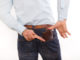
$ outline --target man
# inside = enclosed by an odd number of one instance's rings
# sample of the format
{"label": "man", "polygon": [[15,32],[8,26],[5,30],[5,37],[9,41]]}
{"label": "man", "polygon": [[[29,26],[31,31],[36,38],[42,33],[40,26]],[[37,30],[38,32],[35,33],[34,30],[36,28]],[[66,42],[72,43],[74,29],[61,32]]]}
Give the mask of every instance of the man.
{"label": "man", "polygon": [[[38,53],[40,53],[43,59],[44,60],[61,60],[60,48],[58,39],[57,34],[55,29],[57,29],[62,37],[65,38],[67,38],[67,34],[71,35],[70,34],[68,31],[66,26],[67,14],[69,2],[68,0],[58,0],[58,21],[56,24],[54,21],[54,17],[53,19],[51,8],[50,10],[49,2],[51,1],[47,0],[0,0],[0,18],[3,22],[4,21],[5,24],[19,33],[18,36],[18,48],[19,60],[38,60]],[[17,19],[16,19],[12,16],[10,12],[12,7],[13,6],[14,6],[16,14]]]}

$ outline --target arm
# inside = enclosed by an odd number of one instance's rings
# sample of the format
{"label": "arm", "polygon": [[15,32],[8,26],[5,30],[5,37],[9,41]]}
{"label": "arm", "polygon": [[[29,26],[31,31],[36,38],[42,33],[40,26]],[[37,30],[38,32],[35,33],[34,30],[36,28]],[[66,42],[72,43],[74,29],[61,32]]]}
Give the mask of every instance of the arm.
{"label": "arm", "polygon": [[60,34],[63,38],[67,38],[68,37],[67,34],[70,35],[71,35],[67,29],[66,23],[68,10],[69,2],[69,0],[58,0],[58,22],[54,25],[47,29],[51,29],[49,30],[54,29],[56,28]]}
{"label": "arm", "polygon": [[69,0],[58,0],[57,3],[58,9],[57,7],[58,11],[58,21],[61,21],[65,19],[66,21],[67,19],[68,10],[69,4]]}
{"label": "arm", "polygon": [[12,29],[16,30],[21,36],[22,34],[22,32],[27,28],[25,27],[21,24],[12,16],[10,12],[12,7],[12,0],[0,0],[0,18],[6,25],[7,23],[7,27],[8,26]]}
{"label": "arm", "polygon": [[33,30],[28,29],[21,24],[13,17],[12,16],[10,12],[10,11],[12,7],[12,0],[0,0],[0,19],[11,28],[17,31],[20,35],[24,36],[27,41],[31,41],[36,38],[44,42],[46,41],[41,37],[39,36],[35,33],[34,32]]}

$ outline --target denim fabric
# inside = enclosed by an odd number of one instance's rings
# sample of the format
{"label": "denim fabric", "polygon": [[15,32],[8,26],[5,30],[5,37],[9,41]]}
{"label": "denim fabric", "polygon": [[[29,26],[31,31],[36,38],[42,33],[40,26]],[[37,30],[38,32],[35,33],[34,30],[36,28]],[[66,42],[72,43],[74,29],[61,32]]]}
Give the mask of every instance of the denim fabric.
{"label": "denim fabric", "polygon": [[[61,56],[60,49],[59,41],[57,35],[56,29],[54,29],[53,34],[54,39],[46,41],[47,42],[42,42],[36,38],[33,40],[29,42],[30,41],[28,41],[22,36],[18,34],[18,50],[19,60],[38,60],[38,53],[40,53],[43,59],[44,60],[61,60]],[[42,29],[33,29],[35,33],[39,35],[40,36],[42,36],[42,32],[46,31],[45,30],[45,28],[40,28]]]}

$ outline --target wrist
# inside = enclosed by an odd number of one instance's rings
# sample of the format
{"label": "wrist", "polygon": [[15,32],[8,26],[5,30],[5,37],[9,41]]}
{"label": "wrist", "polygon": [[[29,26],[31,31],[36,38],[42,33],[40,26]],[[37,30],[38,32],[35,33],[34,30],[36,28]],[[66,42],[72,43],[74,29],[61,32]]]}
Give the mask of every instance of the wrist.
{"label": "wrist", "polygon": [[32,29],[25,29],[22,33],[23,36],[24,34],[24,33],[29,31],[30,30]]}
{"label": "wrist", "polygon": [[25,29],[22,33],[23,36],[24,34],[24,32],[28,29]]}

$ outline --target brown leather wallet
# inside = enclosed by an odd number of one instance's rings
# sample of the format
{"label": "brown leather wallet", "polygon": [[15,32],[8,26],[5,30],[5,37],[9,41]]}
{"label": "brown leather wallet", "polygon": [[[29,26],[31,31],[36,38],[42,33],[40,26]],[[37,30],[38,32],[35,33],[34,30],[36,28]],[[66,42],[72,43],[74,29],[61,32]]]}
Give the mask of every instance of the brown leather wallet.
{"label": "brown leather wallet", "polygon": [[47,41],[48,40],[52,40],[53,38],[53,30],[46,30],[46,31],[42,33],[42,37]]}

